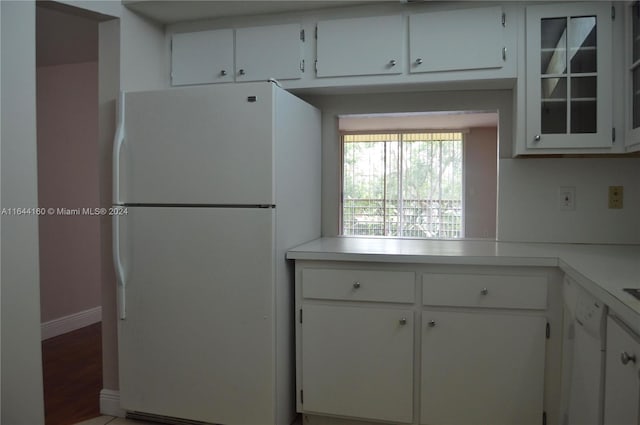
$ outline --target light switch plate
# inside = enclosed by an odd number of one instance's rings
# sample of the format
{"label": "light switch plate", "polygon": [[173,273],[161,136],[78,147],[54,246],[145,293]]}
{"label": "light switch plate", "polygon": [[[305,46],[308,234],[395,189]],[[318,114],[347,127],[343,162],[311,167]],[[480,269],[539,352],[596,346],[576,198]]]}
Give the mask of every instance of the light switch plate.
{"label": "light switch plate", "polygon": [[608,209],[623,209],[623,200],[624,196],[623,186],[609,186],[608,197]]}
{"label": "light switch plate", "polygon": [[575,187],[571,186],[572,187],[567,186],[563,187],[560,187],[558,193],[558,204],[560,210],[575,210],[575,203],[576,191]]}

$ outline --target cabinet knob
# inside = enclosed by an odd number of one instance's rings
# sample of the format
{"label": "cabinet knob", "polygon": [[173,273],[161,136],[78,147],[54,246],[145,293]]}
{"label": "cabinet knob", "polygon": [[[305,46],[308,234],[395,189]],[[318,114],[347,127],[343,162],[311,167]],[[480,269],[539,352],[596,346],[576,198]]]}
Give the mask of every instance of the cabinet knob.
{"label": "cabinet knob", "polygon": [[227,71],[225,70],[221,70],[220,73],[221,76],[225,76],[227,75]]}
{"label": "cabinet knob", "polygon": [[356,289],[360,288],[361,287],[361,283],[358,281],[357,281],[353,283],[353,288]]}
{"label": "cabinet knob", "polygon": [[480,292],[482,296],[483,295],[487,295],[489,291],[488,290],[486,287],[484,288],[482,288]]}
{"label": "cabinet knob", "polygon": [[390,67],[394,67],[397,63],[397,61],[393,59],[389,61],[389,65]]}
{"label": "cabinet knob", "polygon": [[423,63],[423,59],[422,58],[418,58],[415,60],[415,64],[417,65],[421,65]]}
{"label": "cabinet knob", "polygon": [[629,362],[634,363],[636,362],[636,357],[635,355],[631,355],[629,354],[625,351],[626,352],[622,352],[620,358],[623,365],[627,365]]}
{"label": "cabinet knob", "polygon": [[539,134],[535,136],[534,139],[535,142],[539,142],[541,140],[541,136]]}
{"label": "cabinet knob", "polygon": [[436,326],[436,322],[434,320],[430,320],[427,325],[432,328]]}
{"label": "cabinet knob", "polygon": [[238,72],[239,75],[245,75],[246,73],[244,69],[240,69]]}
{"label": "cabinet knob", "polygon": [[407,323],[407,319],[405,318],[401,318],[399,321],[400,325],[406,325]]}

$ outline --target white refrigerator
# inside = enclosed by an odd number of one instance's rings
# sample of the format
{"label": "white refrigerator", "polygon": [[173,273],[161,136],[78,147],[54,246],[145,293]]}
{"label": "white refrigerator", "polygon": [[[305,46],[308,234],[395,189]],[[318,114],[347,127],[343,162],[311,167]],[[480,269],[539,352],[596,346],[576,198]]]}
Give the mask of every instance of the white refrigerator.
{"label": "white refrigerator", "polygon": [[288,424],[294,419],[293,268],[285,260],[286,249],[320,236],[320,115],[319,111],[271,82],[190,87],[157,91],[123,93],[120,104],[119,123],[114,148],[114,204],[122,214],[113,215],[114,259],[118,284],[119,329],[118,334],[120,401],[128,416],[179,423],[200,422],[220,424]]}

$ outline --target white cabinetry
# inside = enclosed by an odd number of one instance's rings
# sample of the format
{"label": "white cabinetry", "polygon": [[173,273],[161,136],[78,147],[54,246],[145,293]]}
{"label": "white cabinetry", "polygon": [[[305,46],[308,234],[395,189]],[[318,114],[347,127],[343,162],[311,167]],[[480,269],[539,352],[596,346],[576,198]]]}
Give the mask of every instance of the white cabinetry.
{"label": "white cabinetry", "polygon": [[172,34],[172,86],[229,82],[262,81],[271,78],[283,80],[302,78],[302,41],[300,24],[288,24],[234,29],[226,29]]}
{"label": "white cabinetry", "polygon": [[526,129],[525,140],[527,149],[609,148],[613,145],[612,100],[613,79],[612,72],[612,19],[611,4],[607,2],[535,5],[526,7]]}
{"label": "white cabinetry", "polygon": [[[384,301],[388,295],[393,302],[414,302],[415,273],[354,270],[308,269],[302,271],[300,323],[298,331],[299,363],[298,402],[304,412],[319,413],[394,422],[411,423],[413,416],[413,394],[414,312],[407,307],[365,303],[345,306],[344,301]],[[333,303],[319,302],[316,300],[337,300]],[[395,288],[400,295],[393,299]]]}
{"label": "white cabinetry", "polygon": [[[549,274],[529,269],[439,266],[365,264],[335,261],[298,261],[296,265],[296,307],[299,318],[296,328],[298,411],[313,416],[332,416],[389,423],[436,424],[540,424],[545,410],[545,387],[550,391],[546,406],[554,403],[555,370],[560,359],[550,360],[549,353],[559,348],[547,346],[547,324],[550,320],[548,297]],[[422,285],[416,285],[416,276],[422,276]],[[554,406],[553,420],[558,417]]]}
{"label": "white cabinetry", "polygon": [[413,73],[446,71],[502,68],[506,59],[507,52],[503,39],[504,25],[502,7],[488,7],[434,12],[410,15],[409,20],[410,66],[409,71]]}
{"label": "white cabinetry", "polygon": [[318,21],[317,26],[317,59],[316,68],[318,77],[330,77],[390,74],[402,74],[404,70],[403,38],[405,33],[403,18],[399,15],[385,16]]}
{"label": "white cabinetry", "polygon": [[233,82],[234,63],[233,30],[229,29],[173,34],[172,39],[171,72],[171,85],[176,86],[185,85],[229,82]]}
{"label": "white cabinetry", "polygon": [[236,81],[258,81],[273,78],[282,80],[302,78],[302,51],[301,28],[299,24],[282,25],[244,28],[236,28]]}
{"label": "white cabinetry", "polygon": [[[547,320],[544,315],[531,313],[534,309],[543,310],[547,309],[547,280],[545,276],[530,276],[451,274],[423,274],[423,303],[428,307],[422,312],[421,399],[421,424],[540,424],[544,408],[544,386],[546,331]],[[460,307],[443,311],[440,306]],[[529,313],[523,313],[518,309],[527,309]],[[475,310],[462,309],[471,307]]]}
{"label": "white cabinetry", "polygon": [[604,425],[637,425],[640,421],[640,337],[634,334],[617,320],[609,316],[607,322],[605,393]]}
{"label": "white cabinetry", "polygon": [[304,367],[302,374],[303,392],[301,396],[305,411],[394,422],[411,423],[413,411],[413,312],[394,308],[375,308],[321,305],[308,305],[303,308],[302,339],[302,363]]}
{"label": "white cabinetry", "polygon": [[626,60],[626,81],[627,89],[625,90],[626,96],[626,123],[627,135],[626,140],[627,150],[634,151],[640,150],[640,4],[637,2],[631,2],[625,8],[625,36],[626,40],[624,56]]}
{"label": "white cabinetry", "polygon": [[422,317],[422,371],[421,424],[526,424],[537,425],[541,423],[543,407],[544,380],[545,336],[546,321],[543,317],[490,313],[441,311],[424,311]]}

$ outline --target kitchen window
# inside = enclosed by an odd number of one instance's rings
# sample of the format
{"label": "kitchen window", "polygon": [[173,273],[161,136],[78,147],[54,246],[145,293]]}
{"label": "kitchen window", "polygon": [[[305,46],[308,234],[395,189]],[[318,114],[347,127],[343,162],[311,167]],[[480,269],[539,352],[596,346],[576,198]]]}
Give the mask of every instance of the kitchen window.
{"label": "kitchen window", "polygon": [[342,157],[342,234],[348,236],[379,236],[417,238],[455,239],[464,237],[464,133],[460,131],[445,132],[441,131],[377,131],[373,132],[345,132],[341,133]]}

